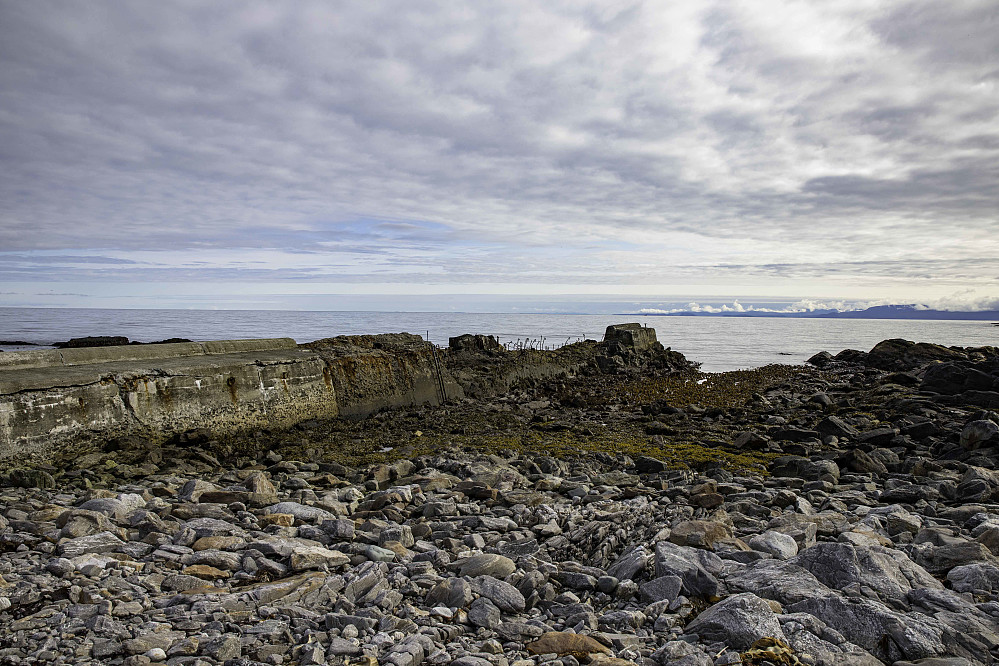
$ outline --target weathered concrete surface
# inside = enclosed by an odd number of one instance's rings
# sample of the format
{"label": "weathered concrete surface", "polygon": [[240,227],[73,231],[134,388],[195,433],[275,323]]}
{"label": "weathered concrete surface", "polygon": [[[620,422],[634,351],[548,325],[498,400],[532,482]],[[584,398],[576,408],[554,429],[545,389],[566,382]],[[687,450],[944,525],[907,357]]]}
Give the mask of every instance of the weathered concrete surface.
{"label": "weathered concrete surface", "polygon": [[329,370],[317,354],[299,349],[291,339],[277,339],[38,351],[2,354],[0,370],[0,458],[46,451],[67,441],[92,437],[106,439],[138,431],[162,438],[197,427],[221,434],[236,434],[257,428],[290,425],[309,418],[337,416],[337,405]]}
{"label": "weathered concrete surface", "polygon": [[335,392],[340,415],[347,417],[362,417],[382,409],[421,404],[439,405],[446,401],[464,397],[464,391],[445,367],[437,349],[417,335],[401,333],[367,336],[343,336],[319,340],[302,346],[316,352],[326,363]]}
{"label": "weathered concrete surface", "polygon": [[280,429],[312,418],[363,417],[379,410],[424,404],[437,405],[469,396],[478,397],[505,392],[517,384],[586,372],[640,371],[644,368],[684,369],[690,365],[681,355],[662,349],[653,330],[630,324],[608,328],[604,342],[588,341],[557,350],[510,352],[482,336],[462,336],[471,343],[445,353],[418,336],[405,333],[368,336],[341,336],[298,345],[291,339],[243,340],[30,351],[0,354],[0,460],[53,450],[64,444],[88,440],[101,441],[138,433],[153,441],[198,428],[220,438],[236,436],[261,428]]}

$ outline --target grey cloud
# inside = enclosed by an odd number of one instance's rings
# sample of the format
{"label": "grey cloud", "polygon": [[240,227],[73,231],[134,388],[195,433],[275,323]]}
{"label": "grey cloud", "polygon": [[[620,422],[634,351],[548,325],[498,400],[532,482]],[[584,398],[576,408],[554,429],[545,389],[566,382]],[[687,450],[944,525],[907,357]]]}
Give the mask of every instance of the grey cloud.
{"label": "grey cloud", "polygon": [[[728,3],[703,2],[696,13],[639,3],[551,6],[514,2],[464,6],[459,12],[449,3],[159,3],[140,5],[41,1],[0,5],[0,168],[0,248],[10,251],[62,250],[66,256],[18,264],[0,277],[21,279],[49,264],[64,278],[176,279],[354,279],[400,269],[412,280],[468,280],[484,274],[539,281],[631,278],[629,267],[598,253],[621,242],[659,252],[676,272],[710,275],[718,264],[701,256],[712,251],[737,253],[740,241],[771,242],[780,262],[766,256],[743,270],[780,276],[805,274],[791,260],[829,274],[869,274],[870,264],[823,261],[831,245],[893,271],[871,250],[870,229],[885,228],[922,242],[903,258],[911,274],[966,275],[973,262],[997,250],[979,234],[994,225],[999,198],[995,14],[994,3],[903,3],[886,12],[851,13],[830,2],[761,9],[752,15]],[[315,258],[314,266],[192,264],[172,267],[81,268],[80,250],[92,250],[125,263],[134,251],[177,250],[232,252],[255,249]],[[801,30],[781,23],[792,8],[816,29],[814,44],[787,46]],[[926,240],[943,233],[964,245],[947,249]],[[696,239],[697,251],[675,249],[677,233]],[[366,269],[339,262],[341,254],[370,258]]]}

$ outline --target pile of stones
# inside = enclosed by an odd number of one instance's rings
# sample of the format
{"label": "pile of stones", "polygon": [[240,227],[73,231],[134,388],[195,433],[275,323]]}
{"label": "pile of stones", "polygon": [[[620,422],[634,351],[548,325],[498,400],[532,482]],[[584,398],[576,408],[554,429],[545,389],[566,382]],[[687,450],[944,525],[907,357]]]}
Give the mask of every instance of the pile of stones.
{"label": "pile of stones", "polygon": [[[866,356],[816,357],[825,374],[806,385],[783,385],[753,398],[752,416],[729,430],[730,446],[776,451],[767,471],[684,470],[653,456],[593,453],[559,459],[527,451],[485,454],[455,450],[367,467],[285,458],[273,450],[258,459],[193,467],[161,461],[152,473],[103,488],[89,487],[85,477],[55,485],[47,472],[8,474],[0,495],[0,664],[152,664],[184,665],[317,664],[502,666],[812,664],[961,666],[992,663],[999,649],[999,415],[982,406],[990,391],[975,364],[992,361],[966,355],[958,360],[907,358],[880,368]],[[699,420],[716,433],[725,416],[691,411],[654,418]],[[945,385],[941,366],[955,363]]]}

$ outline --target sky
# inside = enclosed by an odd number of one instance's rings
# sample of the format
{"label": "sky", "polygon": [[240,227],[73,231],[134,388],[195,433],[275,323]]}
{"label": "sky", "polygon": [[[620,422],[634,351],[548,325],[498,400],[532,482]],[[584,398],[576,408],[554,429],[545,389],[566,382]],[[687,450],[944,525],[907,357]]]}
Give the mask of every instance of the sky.
{"label": "sky", "polygon": [[361,309],[463,299],[499,303],[604,298],[785,300],[789,303],[914,303],[954,309],[979,309],[999,305],[999,5],[993,0],[885,0],[608,2],[301,2],[0,0],[0,306],[175,307],[287,307]]}

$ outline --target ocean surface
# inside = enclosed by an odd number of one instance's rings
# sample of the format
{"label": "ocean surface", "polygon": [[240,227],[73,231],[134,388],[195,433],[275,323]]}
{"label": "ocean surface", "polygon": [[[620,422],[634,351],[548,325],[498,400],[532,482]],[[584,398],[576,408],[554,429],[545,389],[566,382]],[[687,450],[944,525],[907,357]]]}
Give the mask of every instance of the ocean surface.
{"label": "ocean surface", "polygon": [[[513,314],[335,311],[114,309],[0,308],[0,341],[23,341],[45,346],[74,337],[98,335],[120,335],[142,342],[178,337],[201,340],[271,337],[290,337],[301,343],[338,335],[408,332],[421,335],[444,347],[450,337],[466,333],[492,334],[505,344],[555,347],[582,339],[601,339],[607,325],[637,321],[656,329],[660,342],[703,364],[701,369],[711,372],[757,367],[773,363],[801,363],[819,351],[837,352],[847,348],[867,350],[883,339],[897,338],[955,346],[999,345],[999,329],[988,322],[963,321],[689,317],[619,315]],[[33,348],[1,345],[4,351]]]}

